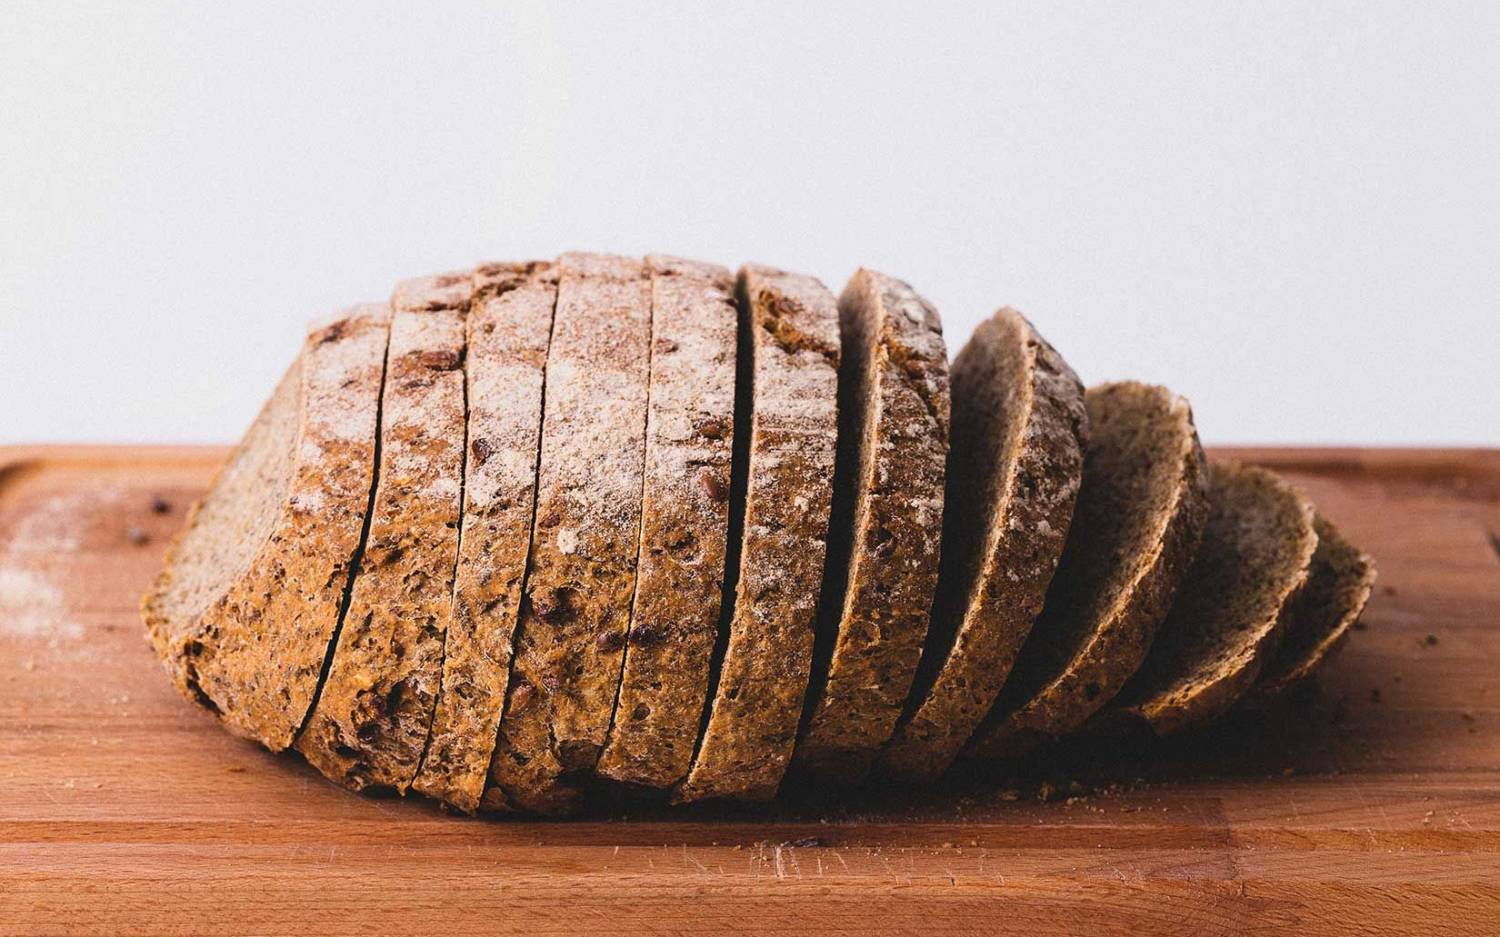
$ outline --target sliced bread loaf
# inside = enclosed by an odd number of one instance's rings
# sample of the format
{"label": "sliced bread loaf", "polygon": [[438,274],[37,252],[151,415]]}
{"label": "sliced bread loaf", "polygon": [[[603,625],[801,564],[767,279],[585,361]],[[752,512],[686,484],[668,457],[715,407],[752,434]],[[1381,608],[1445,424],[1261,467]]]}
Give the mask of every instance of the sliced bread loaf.
{"label": "sliced bread loaf", "polygon": [[1206,723],[1226,711],[1256,680],[1266,659],[1275,652],[1289,605],[1305,582],[1317,541],[1313,508],[1299,492],[1269,471],[1228,462],[1211,464],[1209,475],[1210,510],[1199,550],[1143,664],[1112,703],[1094,717],[1099,720],[1135,719],[1143,722],[1159,735]]}
{"label": "sliced bread loaf", "polygon": [[418,769],[440,684],[445,636],[451,614],[462,492],[465,412],[464,376],[465,320],[472,288],[469,273],[411,279],[398,285],[394,295],[388,373],[383,395],[378,478],[368,537],[322,687],[295,747],[326,777],[357,790],[374,787],[406,791]]}
{"label": "sliced bread loaf", "polygon": [[988,761],[1019,756],[1036,738],[1060,736],[1077,729],[1114,695],[1141,664],[1199,544],[1207,514],[1207,469],[1187,400],[1159,386],[1125,382],[1095,386],[1086,393],[1091,438],[1084,461],[1082,485],[1064,553],[1041,615],[984,726],[970,743],[968,754]]}
{"label": "sliced bread loaf", "polygon": [[453,594],[453,614],[446,635],[441,688],[423,761],[413,786],[421,792],[472,814],[480,805],[508,683],[513,640],[530,543],[542,412],[543,382],[556,289],[556,271],[551,263],[489,264],[474,272],[472,308],[467,320],[466,387],[468,410],[463,507]]}
{"label": "sliced bread loaf", "polygon": [[550,814],[574,808],[579,793],[566,775],[593,768],[606,737],[619,680],[633,591],[639,533],[650,343],[650,282],[639,260],[591,254],[567,254],[559,259],[560,278],[547,363],[540,459],[530,561],[506,702],[490,772],[507,799],[524,808]]}
{"label": "sliced bread loaf", "polygon": [[182,694],[216,713],[230,730],[279,751],[290,745],[313,700],[357,556],[370,504],[382,379],[390,321],[388,305],[360,306],[312,327],[300,353],[170,550],[163,570],[141,607],[152,642]]}
{"label": "sliced bread loaf", "polygon": [[939,314],[906,283],[862,268],[852,277],[840,298],[839,439],[829,548],[805,724],[793,756],[793,770],[832,781],[854,782],[863,778],[880,747],[891,737],[920,658],[938,571],[949,414],[948,363]]}
{"label": "sliced bread loaf", "polygon": [[651,278],[652,340],[644,481],[637,576],[622,676],[611,730],[595,772],[613,780],[657,788],[669,787],[687,774],[700,728],[720,612],[729,517],[734,408],[737,315],[733,293],[733,276],[722,267],[655,255],[646,259]]}
{"label": "sliced bread loaf", "polygon": [[812,657],[816,610],[825,559],[837,435],[838,310],[834,299],[817,279],[749,265],[740,271],[740,376],[730,561],[738,572],[717,669],[708,686],[712,695],[703,732],[688,775],[673,791],[673,800],[683,802],[714,798],[761,800],[774,796],[785,773],[797,733]]}
{"label": "sliced bread loaf", "polygon": [[981,324],[952,366],[952,447],[948,461],[940,578],[930,628],[910,698],[893,739],[880,756],[879,766],[886,776],[908,782],[932,780],[947,769],[991,707],[1039,612],[1062,551],[1079,489],[1088,424],[1083,387],[1061,356],[1015,310],[1003,309]]}
{"label": "sliced bread loaf", "polygon": [[1319,542],[1312,559],[1308,580],[1290,606],[1279,651],[1265,667],[1256,689],[1257,695],[1276,695],[1303,683],[1341,646],[1349,630],[1358,619],[1371,593],[1376,576],[1373,560],[1344,538],[1335,525],[1319,514],[1313,521]]}

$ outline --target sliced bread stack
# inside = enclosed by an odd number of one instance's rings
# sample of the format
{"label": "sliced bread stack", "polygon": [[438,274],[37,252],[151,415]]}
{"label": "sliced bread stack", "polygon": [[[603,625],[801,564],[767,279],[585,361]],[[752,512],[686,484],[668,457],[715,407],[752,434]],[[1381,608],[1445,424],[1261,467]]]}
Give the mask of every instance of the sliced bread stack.
{"label": "sliced bread stack", "polygon": [[1205,461],[1188,402],[1164,388],[1124,381],[1086,389],[1060,355],[1020,313],[1004,308],[981,325],[950,367],[937,311],[902,280],[861,269],[837,299],[814,278],[753,265],[738,272],[679,258],[566,254],[556,262],[502,263],[400,283],[389,303],[359,307],[318,326],[175,543],[142,608],[149,635],[177,688],[237,733],[279,751],[293,746],[330,779],[354,789],[416,790],[464,812],[570,813],[626,793],[679,802],[771,799],[787,784],[930,783],[958,760],[1011,763],[1038,741],[1135,722],[1163,734],[1206,724],[1244,699],[1261,700],[1305,683],[1346,637],[1372,589],[1374,565],[1298,492],[1263,468]]}

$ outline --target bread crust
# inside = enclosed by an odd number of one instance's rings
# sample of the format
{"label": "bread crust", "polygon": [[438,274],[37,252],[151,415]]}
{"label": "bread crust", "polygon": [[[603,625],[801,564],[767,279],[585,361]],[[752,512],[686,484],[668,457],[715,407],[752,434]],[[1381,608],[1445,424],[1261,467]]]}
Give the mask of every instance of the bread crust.
{"label": "bread crust", "polygon": [[854,783],[864,779],[880,747],[891,737],[917,669],[937,581],[950,410],[947,355],[938,313],[905,282],[863,268],[854,274],[840,298],[839,442],[830,548],[808,711],[793,758],[793,770],[829,781]]}
{"label": "bread crust", "polygon": [[1201,546],[1140,670],[1095,718],[1098,723],[1135,719],[1160,736],[1200,725],[1226,712],[1254,684],[1266,660],[1275,654],[1293,601],[1306,582],[1317,541],[1313,507],[1300,492],[1269,471],[1232,462],[1210,464],[1209,483],[1210,510]]}
{"label": "bread crust", "polygon": [[[142,609],[148,632],[176,686],[187,698],[216,713],[230,731],[279,752],[290,745],[313,700],[370,505],[378,410],[391,315],[387,304],[357,306],[311,326],[298,359],[220,473],[208,495],[194,507]],[[202,583],[194,581],[226,557],[211,541],[216,530],[233,530],[236,544],[255,545],[241,562]],[[250,529],[236,513],[241,502],[270,496],[279,502],[268,515],[269,526]]]}
{"label": "bread crust", "polygon": [[1087,390],[1091,442],[1085,457],[1082,486],[1066,546],[1043,611],[986,723],[971,741],[966,755],[989,761],[1018,757],[1036,740],[1073,732],[1113,697],[1140,666],[1197,549],[1208,512],[1207,467],[1187,400],[1162,387],[1122,381]]}
{"label": "bread crust", "polygon": [[734,303],[732,273],[721,267],[661,255],[646,258],[651,280],[652,350],[638,568],[622,676],[611,729],[595,773],[613,780],[655,788],[671,787],[688,772],[701,723],[721,607],[729,518],[734,412],[737,313]]}
{"label": "bread crust", "polygon": [[687,777],[672,790],[676,803],[718,798],[764,801],[777,793],[795,741],[810,670],[816,610],[825,557],[837,433],[836,398],[839,349],[836,301],[816,279],[753,265],[742,269],[739,276],[742,348],[753,384],[753,408],[742,443],[748,453],[734,605],[704,732]]}
{"label": "bread crust", "polygon": [[407,280],[395,288],[386,385],[382,397],[380,463],[368,537],[325,680],[307,723],[296,742],[297,749],[326,777],[352,789],[385,788],[405,792],[419,767],[441,680],[445,636],[452,614],[452,593],[462,496],[465,408],[464,381],[465,321],[472,289],[468,272]]}
{"label": "bread crust", "polygon": [[453,595],[453,614],[446,634],[441,687],[422,764],[412,787],[470,814],[480,808],[508,684],[514,635],[530,546],[542,412],[543,383],[558,276],[551,262],[487,264],[474,271],[471,310],[466,323],[465,383],[468,406],[463,508]]}
{"label": "bread crust", "polygon": [[489,774],[508,800],[524,809],[560,814],[578,807],[580,793],[571,775],[592,770],[605,740],[620,676],[633,591],[639,530],[649,367],[650,283],[640,261],[603,255],[565,254],[559,260],[560,279],[547,367],[535,524],[509,688]]}
{"label": "bread crust", "polygon": [[911,699],[891,743],[880,753],[879,768],[888,778],[911,783],[933,780],[947,769],[991,707],[1037,615],[1061,554],[1077,496],[1088,429],[1083,387],[1061,356],[1013,309],[1002,309],[980,326],[953,364],[953,444],[948,466],[942,566],[932,622]]}
{"label": "bread crust", "polygon": [[1377,573],[1373,560],[1346,539],[1335,525],[1319,514],[1313,520],[1318,543],[1310,565],[1308,581],[1289,607],[1280,649],[1266,666],[1255,689],[1257,697],[1269,697],[1286,693],[1307,681],[1343,644],[1349,630],[1359,618],[1371,594]]}

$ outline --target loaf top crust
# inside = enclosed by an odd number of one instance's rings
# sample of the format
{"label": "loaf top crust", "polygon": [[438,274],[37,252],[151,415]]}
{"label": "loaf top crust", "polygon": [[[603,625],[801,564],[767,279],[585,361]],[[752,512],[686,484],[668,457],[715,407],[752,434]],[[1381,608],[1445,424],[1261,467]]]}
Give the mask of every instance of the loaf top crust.
{"label": "loaf top crust", "polygon": [[689,768],[702,719],[721,610],[729,516],[736,374],[737,315],[732,274],[723,267],[658,255],[646,258],[651,279],[652,338],[645,463],[637,577],[621,681],[609,738],[595,770],[601,777],[662,789],[682,780]]}
{"label": "loaf top crust", "polygon": [[379,399],[390,320],[388,305],[357,306],[311,325],[301,352],[170,549],[163,570],[141,606],[149,635],[180,692],[217,715],[230,731],[279,751],[290,745],[313,700],[369,508]]}
{"label": "loaf top crust", "polygon": [[672,791],[677,802],[717,798],[764,800],[775,795],[784,776],[796,737],[810,670],[817,602],[825,559],[837,435],[836,400],[839,352],[837,307],[834,298],[818,280],[757,265],[742,268],[738,282],[742,314],[748,314],[750,385],[754,406],[743,442],[746,467],[733,609],[707,722],[687,778]]}
{"label": "loaf top crust", "polygon": [[374,787],[406,791],[418,769],[441,680],[444,641],[451,615],[463,479],[465,319],[472,285],[468,272],[403,281],[394,293],[387,379],[382,396],[380,459],[369,531],[323,685],[295,746],[320,773],[356,790]]}

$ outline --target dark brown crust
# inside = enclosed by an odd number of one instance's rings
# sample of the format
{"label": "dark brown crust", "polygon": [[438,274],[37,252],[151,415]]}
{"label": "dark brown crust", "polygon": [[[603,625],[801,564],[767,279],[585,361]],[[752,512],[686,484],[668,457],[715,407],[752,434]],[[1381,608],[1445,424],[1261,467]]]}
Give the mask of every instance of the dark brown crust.
{"label": "dark brown crust", "polygon": [[942,568],[931,628],[908,709],[878,764],[883,775],[907,782],[930,781],[945,771],[990,709],[1039,611],[1063,547],[1077,495],[1088,431],[1083,388],[1068,365],[1019,313],[1005,308],[981,325],[952,367],[953,437],[948,469]]}
{"label": "dark brown crust", "polygon": [[649,364],[650,316],[649,282],[639,261],[601,255],[567,254],[559,259],[560,281],[547,367],[536,517],[507,700],[489,773],[511,803],[534,812],[565,813],[579,806],[580,791],[569,775],[592,769],[606,736],[619,681],[633,589],[639,531]]}
{"label": "dark brown crust", "polygon": [[859,782],[895,728],[917,668],[937,581],[949,416],[948,362],[938,313],[905,282],[862,268],[852,277],[839,300],[842,350],[839,380],[839,444],[830,550],[807,721],[793,757],[793,769],[828,781]]}
{"label": "dark brown crust", "polygon": [[446,637],[441,688],[421,768],[412,787],[471,814],[480,807],[509,677],[514,634],[530,544],[541,421],[543,381],[556,289],[556,271],[550,263],[489,264],[476,270],[473,280],[474,297],[468,321],[465,374],[468,415],[463,509],[453,595],[453,614]]}
{"label": "dark brown crust", "polygon": [[[1164,388],[1129,382],[1096,386],[1087,392],[1091,438],[1080,494],[1066,547],[1041,616],[991,714],[965,753],[985,761],[1015,758],[1035,740],[1073,732],[1113,697],[1141,664],[1199,544],[1207,515],[1206,464],[1187,401]],[[1165,501],[1153,490],[1167,480]],[[1113,471],[1119,477],[1103,477],[1092,472]]]}
{"label": "dark brown crust", "polygon": [[1143,666],[1122,690],[1115,701],[1095,715],[1098,724],[1127,719],[1141,721],[1157,734],[1167,734],[1208,722],[1228,710],[1254,684],[1265,661],[1276,652],[1291,602],[1305,583],[1317,541],[1312,505],[1296,489],[1265,469],[1224,462],[1210,465],[1209,495],[1211,507],[1201,546]]}
{"label": "dark brown crust", "polygon": [[451,601],[461,507],[465,413],[463,380],[464,324],[471,292],[470,275],[464,272],[406,281],[396,287],[382,415],[380,467],[368,538],[326,678],[296,748],[329,779],[357,790],[373,787],[406,791],[419,767],[441,680],[444,639],[453,608]]}
{"label": "dark brown crust", "polygon": [[1342,646],[1349,630],[1359,618],[1370,595],[1376,578],[1374,561],[1348,541],[1330,521],[1318,514],[1313,521],[1319,542],[1311,563],[1308,581],[1290,606],[1280,650],[1267,665],[1254,691],[1256,696],[1267,697],[1285,693],[1306,681]]}
{"label": "dark brown crust", "polygon": [[687,775],[701,724],[720,612],[729,517],[734,411],[737,314],[733,294],[733,276],[725,268],[655,255],[646,259],[652,282],[652,352],[639,558],[629,637],[613,724],[595,773],[613,780],[657,788],[669,787]]}
{"label": "dark brown crust", "polygon": [[777,793],[795,741],[809,675],[819,588],[824,564],[835,458],[838,345],[836,303],[815,279],[749,265],[740,272],[741,312],[754,346],[746,366],[753,370],[754,413],[749,422],[749,461],[739,573],[729,633],[704,734],[687,778],[672,791],[676,802],[715,798],[766,800]]}
{"label": "dark brown crust", "polygon": [[[232,456],[203,502],[195,506],[150,594],[143,601],[143,615],[157,651],[185,697],[216,712],[230,731],[279,751],[290,745],[313,700],[369,506],[379,399],[390,320],[388,305],[357,307],[311,328],[298,361]],[[212,547],[197,540],[211,537],[228,522],[215,518],[219,500],[238,499],[236,477],[254,470],[260,445],[285,446],[271,458],[286,460],[287,486],[271,530],[244,567],[227,571],[217,594],[205,596],[201,613],[177,615],[185,554]],[[270,441],[271,422],[289,418],[294,426],[283,443]],[[211,552],[202,562],[219,562]]]}

